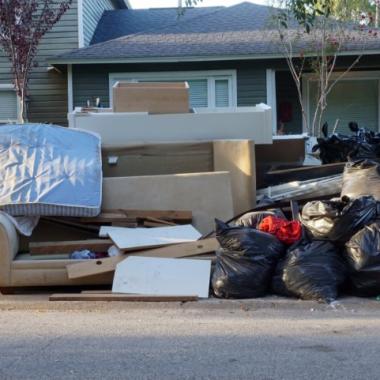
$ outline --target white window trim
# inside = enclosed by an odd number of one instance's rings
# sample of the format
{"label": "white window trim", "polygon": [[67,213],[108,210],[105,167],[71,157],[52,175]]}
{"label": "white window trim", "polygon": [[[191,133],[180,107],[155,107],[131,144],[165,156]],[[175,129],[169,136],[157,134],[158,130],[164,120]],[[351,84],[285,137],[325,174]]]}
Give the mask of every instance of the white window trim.
{"label": "white window trim", "polygon": [[73,86],[73,75],[72,64],[69,64],[67,68],[67,79],[68,99],[68,112],[71,113],[74,109],[74,105]]}
{"label": "white window trim", "polygon": [[78,0],[77,6],[78,16],[78,44],[79,48],[85,47],[84,46],[84,23],[83,16],[84,18],[83,5],[83,1],[85,0]]}
{"label": "white window trim", "polygon": [[[16,103],[17,119],[8,119],[4,120],[0,119],[0,123],[5,124],[3,123],[17,122],[19,121],[20,111],[20,105],[19,98],[17,95],[16,99]],[[15,92],[15,88],[13,84],[0,84],[0,91],[5,91],[14,90]]]}
{"label": "white window trim", "polygon": [[[340,79],[340,81],[366,80],[378,80],[378,85],[378,120],[379,132],[380,130],[380,71],[352,71],[345,74],[343,78]],[[315,82],[319,79],[312,73],[308,73],[303,75],[302,82],[303,102],[306,106],[306,116],[310,125],[311,120],[311,116],[310,111],[311,107],[310,102],[310,82]],[[331,79],[336,79],[341,73],[332,73]],[[303,132],[308,133],[308,132],[305,124],[303,120]]]}
{"label": "white window trim", "polygon": [[267,105],[271,107],[272,111],[272,131],[273,135],[277,135],[277,102],[276,79],[276,70],[272,69],[267,69],[266,72],[266,79],[267,101]]}
{"label": "white window trim", "polygon": [[187,71],[153,72],[117,73],[109,73],[109,91],[110,107],[113,108],[113,94],[112,87],[117,81],[121,81],[156,80],[184,80],[185,77],[187,80],[208,79],[208,105],[212,104],[208,108],[215,108],[215,80],[223,80],[227,79],[229,82],[229,99],[230,107],[237,107],[237,77],[236,70],[209,70],[207,71]]}

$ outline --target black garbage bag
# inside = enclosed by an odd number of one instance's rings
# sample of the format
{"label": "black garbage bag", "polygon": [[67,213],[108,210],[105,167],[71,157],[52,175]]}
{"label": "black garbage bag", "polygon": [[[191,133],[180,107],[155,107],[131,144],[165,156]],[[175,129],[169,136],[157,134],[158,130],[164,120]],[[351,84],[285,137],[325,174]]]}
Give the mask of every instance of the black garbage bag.
{"label": "black garbage bag", "polygon": [[263,296],[267,293],[276,264],[284,252],[284,245],[272,235],[247,227],[229,227],[223,223],[217,220],[216,225],[217,238],[222,248],[217,253],[217,259],[215,268],[212,277],[212,287],[216,296],[224,298],[253,298]]}
{"label": "black garbage bag", "polygon": [[286,219],[286,218],[283,212],[279,209],[271,209],[273,210],[261,211],[253,212],[249,212],[245,214],[235,221],[234,224],[235,226],[244,227],[257,228],[258,226],[262,221],[264,219],[269,216],[274,216],[279,218]]}
{"label": "black garbage bag", "polygon": [[272,289],[277,295],[298,297],[304,300],[314,300],[326,302],[333,302],[337,297],[340,286],[345,282],[346,276],[346,267],[344,261],[337,250],[332,243],[325,241],[315,241],[311,242],[304,242],[294,246],[289,249],[284,259],[279,262],[274,276],[272,282]]}
{"label": "black garbage bag", "polygon": [[345,162],[349,159],[353,160],[364,159],[376,159],[380,158],[380,135],[364,128],[359,128],[357,124],[351,121],[348,126],[353,135],[334,134],[328,137],[327,136],[327,130],[324,134],[324,138],[318,138],[317,140],[318,144],[313,147],[313,151],[315,152],[319,151],[319,156],[323,164],[326,164],[338,162]]}
{"label": "black garbage bag", "polygon": [[370,160],[359,160],[357,161],[346,163],[343,176],[343,184],[341,196],[346,196],[352,199],[358,198],[362,196],[369,195],[373,196],[378,201],[380,201],[380,165],[378,162]]}
{"label": "black garbage bag", "polygon": [[365,227],[354,235],[346,244],[346,249],[345,253],[349,269],[349,278],[352,289],[356,295],[365,296],[375,296],[380,295],[380,222],[375,222],[370,225]]}
{"label": "black garbage bag", "polygon": [[302,208],[301,221],[303,225],[307,230],[313,239],[322,240],[328,240],[337,243],[342,244],[349,240],[353,234],[372,221],[377,217],[378,202],[371,196],[365,196],[353,200],[345,199],[346,198],[327,201],[313,201],[308,203]]}
{"label": "black garbage bag", "polygon": [[353,139],[351,139],[347,136],[335,134],[330,137],[326,138],[318,138],[317,140],[318,144],[313,147],[312,151],[315,152],[319,151],[319,157],[322,163],[322,164],[326,164],[342,162],[346,162],[349,155],[355,149],[356,143]]}

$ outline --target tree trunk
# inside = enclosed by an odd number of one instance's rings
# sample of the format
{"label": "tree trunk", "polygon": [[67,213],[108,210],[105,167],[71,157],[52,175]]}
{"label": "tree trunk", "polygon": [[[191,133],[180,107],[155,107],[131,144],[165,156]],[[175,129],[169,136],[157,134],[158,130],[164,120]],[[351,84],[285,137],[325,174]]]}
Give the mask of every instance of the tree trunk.
{"label": "tree trunk", "polygon": [[21,96],[18,97],[19,105],[19,110],[18,121],[20,124],[24,124],[25,122],[25,111],[26,107],[25,100],[25,93],[26,92],[22,91]]}

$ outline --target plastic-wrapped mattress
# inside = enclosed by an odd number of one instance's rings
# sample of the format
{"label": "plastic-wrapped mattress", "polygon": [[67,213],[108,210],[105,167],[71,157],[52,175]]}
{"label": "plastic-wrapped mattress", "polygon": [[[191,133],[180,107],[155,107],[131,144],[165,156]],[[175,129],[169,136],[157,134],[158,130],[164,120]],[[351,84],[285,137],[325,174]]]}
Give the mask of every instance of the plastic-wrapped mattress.
{"label": "plastic-wrapped mattress", "polygon": [[100,138],[96,134],[52,125],[33,124],[7,125],[0,127],[0,209],[14,216],[28,215],[69,216],[95,216],[100,213],[102,194],[102,174]]}

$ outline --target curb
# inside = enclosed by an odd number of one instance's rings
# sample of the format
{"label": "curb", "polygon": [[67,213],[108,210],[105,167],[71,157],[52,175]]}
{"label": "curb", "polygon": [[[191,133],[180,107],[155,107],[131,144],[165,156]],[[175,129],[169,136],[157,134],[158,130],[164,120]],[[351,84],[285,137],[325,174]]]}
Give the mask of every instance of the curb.
{"label": "curb", "polygon": [[0,310],[3,311],[79,311],[87,312],[98,311],[100,312],[112,310],[128,311],[140,309],[172,310],[179,309],[191,311],[236,310],[248,311],[263,310],[294,311],[294,310],[314,312],[315,311],[331,311],[354,312],[364,310],[380,311],[380,302],[373,299],[363,298],[342,298],[332,304],[325,304],[314,301],[305,301],[272,296],[258,299],[236,300],[224,300],[213,298],[196,302],[188,302],[184,303],[176,302],[171,303],[141,302],[117,302],[113,301],[105,302],[61,301],[50,302],[46,294],[40,295],[14,295],[8,296],[0,295]]}

